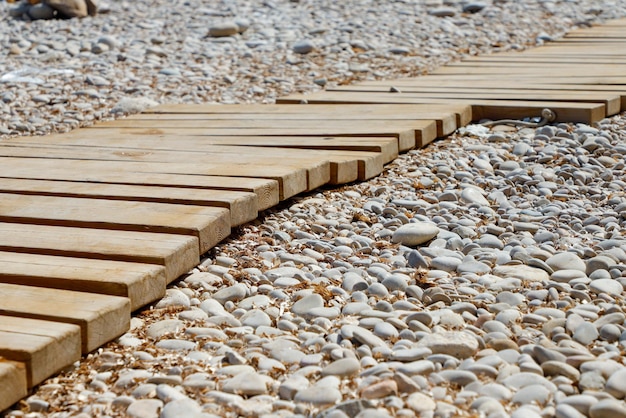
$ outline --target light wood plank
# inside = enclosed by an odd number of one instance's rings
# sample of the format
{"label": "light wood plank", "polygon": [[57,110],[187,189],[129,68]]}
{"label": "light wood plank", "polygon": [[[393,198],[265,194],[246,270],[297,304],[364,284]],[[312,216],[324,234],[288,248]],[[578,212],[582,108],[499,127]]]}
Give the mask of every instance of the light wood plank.
{"label": "light wood plank", "polygon": [[163,121],[157,125],[151,121],[120,120],[103,124],[91,129],[111,129],[110,135],[124,134],[149,135],[178,134],[196,136],[243,136],[247,135],[262,136],[387,136],[394,136],[398,138],[400,151],[404,151],[414,148],[418,144],[424,142],[429,143],[437,137],[437,121],[425,120],[417,120],[413,122],[403,121],[393,121],[393,123],[382,121],[362,122],[351,124],[347,124],[341,121],[325,121],[321,123],[317,121],[299,121],[291,126],[287,126],[270,121],[243,121],[236,127],[229,123],[221,121],[199,121],[195,124],[185,124],[185,128],[181,128],[177,123],[169,123]]}
{"label": "light wood plank", "polygon": [[[509,89],[458,88],[447,90],[434,87],[428,88],[404,88],[400,94],[415,97],[454,99],[466,99],[509,100],[513,98],[528,101],[558,101],[577,102],[602,103],[606,106],[607,117],[619,113],[622,107],[622,103],[626,104],[626,91],[621,97],[619,93],[581,91],[575,92],[534,89],[517,89],[512,85]],[[326,90],[328,91],[388,93],[388,89],[379,87],[363,86],[344,86]]]}
{"label": "light wood plank", "polygon": [[587,68],[563,64],[553,64],[549,66],[525,66],[521,64],[483,67],[473,66],[468,65],[464,66],[460,65],[442,67],[433,71],[433,74],[454,76],[453,75],[467,76],[465,75],[505,75],[503,74],[515,75],[520,74],[526,77],[531,77],[542,78],[546,76],[551,77],[563,76],[566,77],[577,76],[586,77],[591,71],[596,76],[622,76],[626,71],[625,66],[600,66]]}
{"label": "light wood plank", "polygon": [[39,225],[8,223],[0,223],[0,251],[103,260],[108,260],[159,265],[164,267],[166,281],[170,283],[196,266],[200,260],[198,239],[192,236],[100,229],[79,228]]}
{"label": "light wood plank", "polygon": [[5,283],[60,289],[125,297],[130,300],[131,310],[135,310],[165,296],[166,281],[164,267],[156,265],[104,260],[91,260],[87,259],[0,251],[0,282]]}
{"label": "light wood plank", "polygon": [[[258,212],[257,194],[244,192],[208,190],[197,190],[191,193],[188,189],[169,187],[158,187],[60,181],[17,179],[5,179],[0,182],[0,192],[19,194],[102,199],[176,204],[225,208],[229,210],[231,227],[238,226],[256,219]],[[36,152],[41,151],[49,152],[48,148],[32,150]],[[0,154],[7,147],[0,146]],[[30,149],[26,147],[22,149]]]}
{"label": "light wood plank", "polygon": [[[237,176],[242,176],[242,187],[245,187],[245,179],[257,175],[263,179],[269,178],[278,182],[279,199],[283,200],[307,189],[307,170],[287,168],[277,166],[224,164],[203,164],[195,162],[181,163],[148,163],[60,159],[52,159],[44,157],[22,158],[0,157],[0,177],[66,180],[94,182],[112,182],[122,184],[181,185],[188,181],[189,185],[206,184],[210,181],[217,185],[222,175],[226,176],[225,183]],[[235,178],[229,186],[224,185],[223,189],[232,189],[231,185],[236,182]]]}
{"label": "light wood plank", "polygon": [[146,232],[155,232],[190,235],[198,238],[199,252],[203,254],[230,234],[230,217],[227,209],[219,208],[144,202],[113,201],[102,199],[89,199],[43,196],[19,195],[0,193],[0,221],[46,225],[51,225]]}
{"label": "light wood plank", "polygon": [[[269,165],[283,169],[290,168],[297,170],[302,169],[306,170],[307,187],[310,191],[329,182],[331,175],[331,169],[328,152],[312,150],[283,149],[259,147],[254,149],[247,147],[208,145],[196,150],[187,150],[175,148],[172,143],[172,149],[165,151],[148,148],[142,149],[130,149],[123,147],[114,147],[94,145],[88,146],[79,146],[71,144],[50,144],[32,145],[19,142],[0,144],[0,156],[15,157],[28,157],[32,155],[39,155],[51,158],[82,160],[119,161],[181,164],[191,161],[199,161],[205,164],[222,165],[230,163],[234,165],[247,166],[259,164],[265,166]],[[355,171],[354,178],[356,178],[357,161],[334,161],[338,164],[352,165]],[[109,136],[108,131],[99,131]],[[90,141],[94,142],[95,136],[91,136]],[[174,136],[171,141],[175,142]],[[244,222],[251,220],[247,218]]]}
{"label": "light wood plank", "polygon": [[272,114],[282,118],[288,118],[296,115],[313,119],[324,119],[328,118],[341,119],[354,119],[355,117],[369,119],[431,119],[433,115],[450,114],[458,114],[458,124],[465,125],[471,121],[471,108],[466,105],[449,104],[441,105],[399,104],[379,104],[371,105],[366,108],[357,104],[343,104],[339,105],[329,104],[317,104],[314,108],[301,104],[282,105],[260,104],[219,105],[205,104],[197,105],[193,104],[181,104],[171,105],[166,104],[145,110],[141,115],[158,114],[219,114],[219,117],[225,117],[231,113],[234,117],[239,114],[255,114],[255,116],[263,114]]}
{"label": "light wood plank", "polygon": [[26,371],[26,367],[23,363],[10,361],[0,357],[0,411],[7,409],[28,395],[28,391]]}
{"label": "light wood plank", "polygon": [[18,361],[25,364],[27,373],[27,387],[33,387],[52,375],[80,360],[81,356],[81,342],[80,329],[78,325],[24,318],[5,316],[0,315],[0,355],[9,360]]}
{"label": "light wood plank", "polygon": [[457,128],[457,113],[448,111],[444,112],[424,109],[410,115],[402,114],[379,115],[375,114],[347,114],[337,106],[337,112],[322,114],[313,112],[314,108],[308,113],[229,113],[151,113],[132,115],[127,120],[144,120],[163,121],[185,123],[189,121],[195,122],[201,120],[222,121],[226,124],[239,124],[239,121],[256,120],[261,121],[275,121],[281,127],[285,122],[292,124],[302,121],[307,123],[314,120],[335,121],[341,121],[347,124],[351,124],[374,121],[394,123],[398,121],[433,120],[437,123],[437,136],[442,137],[451,133]]}
{"label": "light wood plank", "polygon": [[[544,108],[549,108],[556,112],[558,122],[577,122],[590,124],[603,119],[606,115],[605,105],[599,103],[553,102],[504,100],[481,100],[455,99],[454,102],[472,105],[472,112],[474,120],[487,119],[518,118],[539,116]],[[354,92],[324,92],[305,95],[293,95],[279,100],[283,103],[297,102],[306,96],[309,103],[439,103],[451,101],[453,99],[443,99],[416,97],[412,97],[408,94],[380,93]]]}
{"label": "light wood plank", "polygon": [[[108,137],[106,143],[108,147],[127,148],[134,150],[170,150],[193,151],[203,149],[210,145],[301,149],[314,150],[375,152],[382,154],[385,162],[389,162],[398,156],[398,145],[395,137],[282,137],[245,136],[239,137],[234,136],[220,137],[208,136],[204,137],[175,135],[171,137],[161,136],[147,136],[128,135],[122,136]],[[77,145],[83,145],[87,146],[96,145],[101,146],[102,142],[97,138],[84,136],[81,130],[75,130],[64,134],[41,136],[9,138],[5,140],[3,144],[31,145],[35,144],[44,145],[56,144]]]}
{"label": "light wood plank", "polygon": [[[358,179],[359,167],[371,164],[380,165],[378,156],[373,153],[325,150],[313,150],[209,145],[200,142],[189,145],[182,141],[171,138],[168,151],[158,150],[148,146],[141,148],[128,148],[136,141],[121,142],[127,147],[100,147],[98,139],[91,137],[87,139],[76,139],[75,144],[69,141],[65,144],[39,142],[33,144],[23,141],[0,143],[0,156],[18,156],[41,155],[59,158],[64,156],[84,159],[111,160],[125,160],[129,158],[135,162],[135,154],[138,161],[159,161],[182,162],[199,155],[226,156],[236,157],[240,160],[247,155],[254,161],[264,156],[272,156],[277,159],[288,159],[292,163],[307,164],[311,166],[311,162],[330,161],[330,178],[322,177],[318,182],[324,181],[333,184],[344,184]],[[135,191],[128,186],[126,191],[116,192],[116,188],[111,186],[105,190],[95,186],[94,191],[87,187],[85,193],[98,197],[96,193],[105,194],[111,191],[108,195],[118,199],[153,201],[168,203],[178,203],[228,207],[231,211],[231,216],[235,216],[233,225],[240,225],[257,217],[256,195],[249,195],[245,200],[242,192],[224,192],[206,191],[194,195],[190,200],[188,190],[175,190],[163,189],[161,193],[156,190],[152,191],[148,188]],[[245,209],[236,206],[246,205]]]}
{"label": "light wood plank", "polygon": [[[311,190],[328,183],[330,176],[330,164],[324,153],[314,151],[307,154],[303,151],[289,149],[263,148],[255,149],[224,146],[211,146],[202,151],[190,151],[176,150],[164,151],[148,149],[140,150],[130,150],[122,148],[94,146],[90,147],[79,147],[68,145],[50,145],[28,148],[20,147],[19,142],[4,145],[0,150],[0,156],[15,157],[29,157],[33,155],[49,158],[79,160],[112,161],[178,164],[184,164],[191,161],[198,162],[197,167],[208,167],[230,169],[237,166],[241,169],[259,165],[264,167],[271,166],[280,170],[305,170],[306,190]],[[110,135],[104,130],[105,136]]]}
{"label": "light wood plank", "polygon": [[129,329],[130,321],[130,301],[126,298],[55,289],[51,289],[0,283],[0,294],[4,295],[0,301],[0,314],[5,315],[76,324],[81,328],[81,349],[83,354],[89,353],[105,343],[118,337]]}

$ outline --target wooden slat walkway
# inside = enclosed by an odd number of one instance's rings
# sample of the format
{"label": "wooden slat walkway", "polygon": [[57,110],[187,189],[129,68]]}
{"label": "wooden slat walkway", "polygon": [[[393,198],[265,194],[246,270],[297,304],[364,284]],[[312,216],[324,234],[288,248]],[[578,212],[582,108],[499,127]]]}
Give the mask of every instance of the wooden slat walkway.
{"label": "wooden slat walkway", "polygon": [[373,178],[401,152],[425,145],[474,120],[533,117],[547,107],[556,112],[558,121],[591,123],[624,110],[626,103],[626,61],[620,53],[626,45],[626,19],[598,27],[574,31],[563,39],[529,51],[468,58],[442,68],[428,76],[390,81],[369,81],[308,95],[292,95],[279,100],[278,105],[164,105],[141,114],[60,135],[17,138],[0,142],[0,306],[0,411],[24,397],[31,388],[86,354],[127,331],[131,312],[163,297],[167,285],[200,263],[200,256],[229,235],[232,228],[254,220],[259,213],[295,195],[328,184],[334,185]]}

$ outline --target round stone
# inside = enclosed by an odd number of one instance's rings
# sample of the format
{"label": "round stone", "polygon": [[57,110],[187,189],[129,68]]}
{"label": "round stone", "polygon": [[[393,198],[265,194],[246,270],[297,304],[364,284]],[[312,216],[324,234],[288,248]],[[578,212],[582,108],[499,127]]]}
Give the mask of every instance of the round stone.
{"label": "round stone", "polygon": [[584,261],[573,252],[562,252],[552,256],[546,260],[546,264],[551,267],[554,271],[563,270],[577,270],[586,273],[586,265]]}
{"label": "round stone", "polygon": [[434,354],[445,354],[462,359],[473,356],[478,350],[479,346],[478,342],[475,337],[466,332],[454,331],[445,331],[440,333],[425,335],[418,343],[418,345],[429,348]]}
{"label": "round stone", "polygon": [[437,236],[440,230],[436,225],[426,222],[417,222],[403,225],[396,230],[393,234],[392,239],[393,243],[399,243],[408,246],[417,246],[427,242]]}

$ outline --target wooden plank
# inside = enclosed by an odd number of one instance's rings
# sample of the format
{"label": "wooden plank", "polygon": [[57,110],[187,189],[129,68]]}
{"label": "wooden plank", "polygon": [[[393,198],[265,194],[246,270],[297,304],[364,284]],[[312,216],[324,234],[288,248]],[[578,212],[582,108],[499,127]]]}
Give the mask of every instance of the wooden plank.
{"label": "wooden plank", "polygon": [[[44,157],[22,158],[0,157],[0,176],[15,178],[53,179],[95,182],[106,177],[107,181],[122,184],[147,184],[163,185],[178,184],[185,184],[189,179],[189,184],[194,184],[193,177],[209,176],[209,178],[199,179],[198,184],[204,184],[210,180],[220,181],[220,175],[226,176],[225,182],[234,177],[240,176],[245,179],[257,175],[261,178],[269,178],[278,182],[279,199],[283,200],[307,189],[307,173],[305,169],[297,169],[274,166],[231,164],[203,164],[195,162],[181,163],[148,163],[105,161],[98,161],[63,159],[52,159]],[[166,176],[157,176],[159,173]],[[222,186],[226,189],[231,187]]]}
{"label": "wooden plank", "polygon": [[[224,146],[211,146],[202,151],[189,151],[175,150],[164,151],[147,149],[141,150],[130,150],[122,148],[108,147],[85,147],[67,146],[50,144],[40,149],[19,147],[19,141],[0,148],[0,156],[15,157],[28,157],[35,155],[47,158],[82,160],[117,161],[176,164],[194,164],[189,161],[198,162],[196,166],[200,168],[209,166],[226,170],[235,167],[242,169],[248,169],[255,166],[265,167],[270,166],[279,170],[305,170],[306,190],[311,190],[328,183],[330,176],[330,165],[325,153],[313,151],[308,153],[300,150],[268,148],[261,148],[255,149]],[[105,137],[110,134],[104,130]]]}
{"label": "wooden plank", "polygon": [[[450,99],[465,99],[470,100],[474,99],[483,100],[509,100],[513,98],[526,101],[558,101],[579,102],[602,103],[606,106],[607,115],[613,115],[619,113],[621,106],[621,97],[618,95],[612,95],[609,93],[583,92],[575,93],[552,91],[537,90],[533,91],[525,91],[512,89],[508,91],[473,89],[460,89],[453,91],[447,91],[443,90],[439,91],[425,91],[425,89],[409,89],[404,90],[401,95],[407,95],[411,97],[416,97]],[[374,92],[387,93],[384,88],[362,87],[358,86],[347,86],[329,90],[330,91],[363,92]]]}
{"label": "wooden plank", "polygon": [[[607,92],[590,92],[586,91],[572,92],[555,90],[527,89],[517,89],[512,85],[510,89],[502,89],[462,88],[446,89],[434,87],[428,88],[404,88],[400,94],[416,97],[456,99],[466,99],[509,100],[513,98],[520,100],[547,101],[557,101],[603,103],[606,107],[607,116],[619,113],[623,102],[626,106],[626,90],[623,95]],[[344,86],[326,90],[328,91],[369,92],[375,92],[386,93],[390,90],[380,87],[362,86],[357,85],[353,86]]]}
{"label": "wooden plank", "polygon": [[0,223],[0,251],[103,260],[110,260],[159,265],[164,267],[166,282],[170,283],[196,266],[200,260],[199,247],[197,238],[191,236],[127,231],[81,228],[9,223]]}
{"label": "wooden plank", "polygon": [[85,354],[118,337],[129,329],[130,321],[130,301],[126,298],[55,289],[51,289],[0,283],[0,292],[3,296],[0,302],[0,314],[4,315],[75,324],[81,328],[81,352]]}
{"label": "wooden plank", "polygon": [[230,114],[234,115],[243,114],[255,114],[255,118],[263,114],[273,114],[277,117],[286,118],[296,115],[301,118],[306,117],[313,119],[335,118],[340,119],[354,119],[355,117],[369,119],[430,119],[433,113],[438,114],[446,114],[450,113],[457,114],[461,117],[461,126],[471,122],[471,108],[466,105],[449,104],[441,105],[399,104],[381,104],[371,105],[366,108],[357,104],[345,104],[339,105],[329,104],[317,105],[313,108],[302,104],[291,105],[277,104],[240,104],[236,105],[194,104],[176,104],[172,105],[164,104],[147,110],[140,115],[159,114],[208,114],[221,115],[218,117],[225,117]]}
{"label": "wooden plank", "polygon": [[45,196],[20,195],[0,193],[0,221],[35,224],[122,230],[145,232],[155,232],[190,235],[198,238],[200,253],[204,253],[230,234],[230,217],[227,209],[219,208],[144,202],[115,201],[100,199],[88,199]]}
{"label": "wooden plank", "polygon": [[[186,189],[191,194],[198,190],[228,190],[248,192],[256,194],[259,210],[264,210],[274,206],[280,202],[279,185],[276,180],[244,177],[231,177],[209,176],[167,174],[133,172],[127,173],[111,172],[111,170],[91,169],[88,173],[78,172],[67,170],[62,167],[47,167],[45,173],[37,170],[19,172],[24,178],[39,179],[54,179],[65,181],[87,182],[91,184],[114,184],[135,185],[157,187],[172,187]],[[12,177],[11,172],[14,171],[13,175],[17,176],[18,172],[11,169],[4,171],[0,165],[1,177],[8,178]]]}
{"label": "wooden plank", "polygon": [[[200,140],[190,146],[183,141],[172,138],[167,151],[153,149],[147,146],[142,148],[130,147],[135,141],[120,141],[127,147],[101,147],[97,138],[91,137],[87,139],[77,139],[73,145],[40,142],[32,144],[24,141],[0,143],[0,156],[18,156],[41,155],[60,158],[64,156],[85,159],[124,160],[136,154],[140,160],[182,162],[197,155],[200,160],[205,153],[215,156],[226,154],[241,156],[250,155],[253,161],[272,151],[276,158],[288,158],[291,162],[330,161],[330,179],[322,179],[333,184],[344,184],[358,179],[359,168],[371,164],[380,165],[379,157],[373,153],[325,150],[279,149],[262,147],[216,146],[204,144]],[[138,200],[226,207],[231,210],[231,216],[236,216],[233,225],[240,225],[256,218],[257,212],[256,195],[249,194],[245,200],[242,192],[223,192],[207,191],[193,195],[193,199],[189,199],[189,191],[182,189],[174,190],[164,189],[160,194],[147,188],[136,190],[129,186],[124,190],[118,192],[116,187],[111,186],[106,189],[85,187],[84,193],[97,197],[101,196],[129,200]],[[48,189],[43,188],[38,194],[44,194]],[[246,207],[237,209],[236,205]]]}
{"label": "wooden plank", "polygon": [[251,120],[276,121],[279,125],[285,121],[293,123],[299,120],[308,122],[314,120],[324,120],[341,121],[352,124],[364,121],[386,121],[390,123],[397,121],[434,120],[437,125],[437,136],[440,137],[451,134],[457,127],[457,112],[442,112],[422,110],[411,115],[399,114],[385,116],[377,115],[358,114],[350,115],[337,108],[337,113],[318,114],[313,112],[305,113],[247,113],[173,113],[169,114],[161,113],[152,113],[132,115],[127,119],[138,120],[169,121],[178,121],[183,124],[189,121],[209,120],[214,121],[231,121],[231,123],[237,123],[242,120]]}
{"label": "wooden plank", "polygon": [[18,361],[25,364],[27,373],[27,387],[33,387],[52,375],[80,360],[81,356],[81,344],[80,327],[72,324],[6,316],[0,315],[0,355],[8,360]]}
{"label": "wooden plank", "polygon": [[[376,152],[383,154],[384,162],[389,162],[398,156],[398,145],[395,137],[305,137],[233,136],[220,137],[208,136],[204,137],[198,136],[148,136],[127,135],[121,136],[108,137],[105,144],[110,147],[136,149],[196,151],[212,145],[260,147],[269,148],[286,148],[316,150]],[[41,136],[9,138],[5,140],[3,144],[31,145],[35,144],[44,145],[56,144],[79,145],[102,145],[102,141],[92,136],[86,137],[81,130],[75,130],[64,134]]]}
{"label": "wooden plank", "polygon": [[196,123],[186,123],[182,128],[178,122],[161,121],[157,124],[153,121],[129,120],[118,120],[97,125],[97,127],[89,128],[89,132],[96,129],[109,129],[116,128],[109,133],[113,135],[126,133],[140,135],[179,134],[197,136],[226,136],[230,135],[239,136],[250,135],[259,136],[292,136],[296,135],[309,136],[394,136],[398,138],[400,151],[405,151],[413,148],[423,141],[429,142],[437,138],[437,126],[436,121],[427,120],[405,121],[377,121],[353,123],[346,123],[342,121],[299,121],[289,125],[283,122],[279,124],[273,121],[258,121],[252,120],[240,121],[236,127],[228,121],[192,121]]}
{"label": "wooden plank", "polygon": [[563,77],[580,76],[587,76],[591,71],[596,76],[622,76],[626,70],[623,66],[617,66],[611,67],[603,66],[591,67],[587,68],[563,64],[552,64],[549,66],[529,66],[525,67],[520,64],[506,66],[491,66],[487,67],[463,66],[459,65],[442,67],[433,71],[433,74],[454,76],[453,75],[465,76],[468,75],[491,75],[520,74],[526,77],[536,77],[536,78],[565,76]]}
{"label": "wooden plank", "polygon": [[[254,129],[254,136],[265,136],[273,138],[283,136],[292,137],[296,135],[303,137],[309,136],[314,137],[324,136],[333,137],[337,136],[351,138],[367,136],[376,137],[384,136],[396,138],[397,146],[400,151],[407,151],[414,148],[417,142],[421,142],[423,137],[430,142],[436,138],[437,128],[435,121],[417,121],[422,123],[422,129],[409,129],[397,131],[389,129],[378,132],[371,132],[365,129],[360,130],[344,128],[344,132],[338,132],[323,134],[324,130],[312,134],[310,130],[302,129],[298,133],[294,127],[286,130],[278,128],[274,129]],[[201,138],[216,137],[224,138],[229,136],[242,137],[250,134],[252,130],[214,129],[187,129],[181,133],[179,129],[173,128],[145,129],[121,128],[108,128],[105,134],[111,136],[158,136],[169,137],[178,134],[184,137],[197,137]]]}
{"label": "wooden plank", "polygon": [[26,366],[22,363],[9,361],[0,357],[0,382],[3,382],[0,385],[0,412],[7,409],[28,395],[28,391],[26,370]]}
{"label": "wooden plank", "polygon": [[[331,152],[329,156],[333,167],[332,173],[336,173],[336,177],[331,177],[330,184],[340,185],[356,180],[363,181],[371,178],[379,174],[383,171],[384,160],[382,155],[378,153],[346,151],[344,152],[339,151]],[[345,161],[357,161],[357,169],[353,172],[352,168],[343,172],[337,163]],[[354,173],[357,173],[353,180],[347,180],[352,177]]]}
{"label": "wooden plank", "polygon": [[[555,111],[558,122],[576,122],[589,124],[603,119],[606,115],[604,104],[593,103],[524,101],[508,100],[479,100],[457,99],[453,102],[472,105],[473,120],[487,119],[518,118],[540,116],[542,109],[549,108]],[[323,92],[306,95],[296,95],[288,96],[280,101],[286,103],[299,101],[301,97],[306,97],[310,103],[443,103],[450,101],[452,99],[443,99],[415,97],[405,94],[382,93],[346,92]]]}
{"label": "wooden plank", "polygon": [[[54,144],[30,145],[19,142],[0,144],[0,156],[17,157],[28,157],[32,155],[39,155],[50,158],[82,160],[119,161],[181,164],[191,161],[198,161],[204,164],[224,165],[230,162],[234,165],[243,165],[247,166],[259,164],[265,166],[269,165],[282,168],[302,169],[306,170],[307,189],[311,190],[328,183],[331,176],[331,169],[328,152],[291,149],[282,149],[258,147],[254,149],[229,146],[206,146],[201,149],[190,151],[173,148],[167,151],[150,149],[133,149],[95,145],[91,146],[58,145]],[[346,160],[335,163],[351,165],[354,170],[354,179],[356,179],[356,173],[357,161],[351,162]],[[103,131],[109,137],[109,132]],[[89,140],[94,142],[94,136]]]}
{"label": "wooden plank", "polygon": [[60,289],[125,297],[130,300],[131,310],[135,310],[165,296],[166,283],[164,267],[156,265],[104,260],[93,260],[87,259],[0,251],[0,282],[21,285]]}
{"label": "wooden plank", "polygon": [[473,75],[455,75],[451,76],[441,75],[430,75],[427,77],[419,77],[412,79],[397,79],[392,82],[386,81],[369,81],[360,83],[359,85],[378,86],[393,86],[402,90],[403,88],[416,86],[449,85],[468,85],[474,83],[487,83],[492,80],[495,83],[507,83],[512,86],[531,83],[534,84],[571,84],[614,85],[618,86],[626,84],[626,76],[560,76],[556,74],[551,75],[547,74],[543,77],[538,78],[533,76],[517,75],[513,80],[505,74],[495,75],[487,75],[475,74]]}
{"label": "wooden plank", "polygon": [[[171,187],[158,187],[96,183],[42,180],[16,179],[3,179],[0,183],[0,192],[18,194],[104,199],[111,200],[137,201],[215,207],[221,207],[229,210],[231,227],[238,226],[256,219],[258,215],[257,195],[252,193],[234,191],[198,190],[191,192],[187,189]],[[2,150],[8,148],[0,145],[0,155],[3,155]],[[43,150],[38,148],[32,152],[38,152]],[[43,148],[44,153],[50,150]]]}

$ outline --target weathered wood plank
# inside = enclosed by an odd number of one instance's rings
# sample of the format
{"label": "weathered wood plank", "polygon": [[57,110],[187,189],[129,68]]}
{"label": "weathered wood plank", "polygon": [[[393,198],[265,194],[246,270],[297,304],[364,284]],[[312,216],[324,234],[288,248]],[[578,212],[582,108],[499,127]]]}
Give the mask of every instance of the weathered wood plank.
{"label": "weathered wood plank", "polygon": [[[282,113],[151,113],[132,115],[127,120],[153,120],[157,125],[162,121],[184,123],[195,122],[201,120],[214,121],[222,121],[226,124],[237,124],[241,121],[255,120],[260,121],[276,121],[277,126],[282,126],[286,123],[291,125],[300,121],[307,123],[311,121],[340,121],[346,124],[350,124],[375,121],[382,122],[396,123],[397,121],[434,120],[437,125],[437,136],[442,137],[451,133],[457,128],[457,112],[430,110],[423,109],[410,114],[403,113],[399,114],[378,115],[371,112],[363,113],[347,114],[336,105],[336,112],[314,112],[315,108],[308,112],[297,113],[293,112]],[[468,112],[466,107],[457,106],[458,114],[462,115]],[[404,105],[395,105],[399,107]]]}
{"label": "weathered wood plank", "polygon": [[[221,207],[230,210],[231,226],[237,226],[256,219],[258,212],[258,200],[256,194],[246,192],[207,190],[197,190],[192,193],[187,189],[171,187],[158,187],[96,183],[43,180],[17,179],[3,179],[0,183],[0,192],[18,194],[104,199],[111,200],[137,201],[215,207]],[[0,154],[4,148],[0,144]],[[35,153],[43,149],[35,149]]]}
{"label": "weathered wood plank", "polygon": [[[106,144],[110,147],[136,149],[195,151],[212,145],[275,148],[288,148],[314,150],[375,152],[383,154],[386,163],[398,156],[397,138],[391,137],[303,137],[235,136],[220,137],[208,136],[204,137],[196,136],[147,136],[127,135],[121,136],[107,137]],[[2,143],[21,145],[60,145],[64,144],[78,146],[102,145],[98,138],[84,136],[79,129],[65,134],[43,136],[8,138]]]}
{"label": "weathered wood plank", "polygon": [[192,236],[114,230],[8,223],[0,223],[0,251],[103,260],[123,261],[137,263],[160,265],[165,268],[165,278],[168,283],[189,271],[200,262],[198,239]]}
{"label": "weathered wood plank", "polygon": [[201,186],[208,183],[217,185],[221,179],[221,175],[225,176],[223,189],[238,190],[234,187],[238,176],[242,177],[242,189],[246,185],[246,180],[257,175],[262,179],[275,180],[278,184],[279,199],[283,200],[307,189],[307,173],[305,169],[295,169],[276,166],[230,164],[202,164],[195,162],[183,163],[148,163],[60,159],[43,158],[22,158],[0,157],[0,176],[14,178],[55,179],[94,182],[110,182],[122,184],[179,185],[189,184]]}
{"label": "weathered wood plank", "polygon": [[26,367],[23,363],[10,361],[0,357],[0,411],[3,411],[19,401],[28,395],[28,391]]}
{"label": "weathered wood plank", "polygon": [[[475,88],[467,87],[458,87],[449,89],[434,87],[407,87],[402,90],[402,95],[408,94],[412,97],[455,99],[466,99],[509,100],[513,97],[519,100],[534,101],[556,101],[602,103],[606,106],[607,115],[613,115],[619,113],[622,108],[622,104],[626,104],[626,90],[622,93],[616,92],[600,92],[580,91],[575,92],[559,90],[534,89],[530,87],[523,89],[514,87],[498,89],[494,88],[487,89],[476,86]],[[359,92],[375,92],[386,93],[390,90],[383,87],[357,86],[344,86],[326,90],[328,91]]]}
{"label": "weathered wood plank", "polygon": [[273,115],[277,118],[292,118],[296,116],[300,118],[307,118],[315,120],[326,119],[350,120],[355,118],[376,120],[377,119],[407,119],[411,120],[422,119],[434,119],[451,113],[459,115],[458,125],[465,125],[471,121],[471,108],[466,105],[449,104],[441,105],[399,104],[377,104],[371,105],[366,108],[360,105],[350,104],[343,104],[339,105],[329,104],[317,105],[313,108],[302,104],[292,105],[249,104],[229,105],[187,105],[183,104],[169,105],[165,104],[147,110],[140,115],[146,116],[152,114],[193,114],[214,115],[218,118],[226,118],[229,114],[233,116],[255,114],[251,119],[259,117],[264,114]]}
{"label": "weathered wood plank", "polygon": [[192,161],[199,167],[209,166],[216,168],[230,169],[234,166],[243,169],[259,165],[265,167],[270,166],[282,169],[306,170],[307,191],[328,183],[330,176],[330,164],[324,153],[312,152],[307,156],[304,151],[288,149],[264,148],[255,149],[221,146],[211,146],[202,151],[188,151],[176,150],[164,151],[147,149],[143,150],[132,150],[110,147],[77,147],[69,145],[54,145],[26,147],[19,146],[19,142],[0,147],[0,156],[15,157],[29,157],[35,155],[45,158],[80,160],[113,161],[177,164],[184,164]]}
{"label": "weathered wood plank", "polygon": [[171,124],[166,121],[156,124],[149,121],[119,120],[117,125],[109,124],[105,126],[99,124],[97,128],[88,128],[92,130],[105,128],[110,130],[110,135],[126,134],[145,135],[179,134],[187,136],[243,136],[247,135],[262,136],[348,136],[356,137],[363,136],[393,136],[398,138],[400,151],[404,151],[414,148],[418,144],[424,142],[428,143],[437,137],[437,124],[435,120],[397,121],[390,122],[384,121],[374,121],[370,123],[363,122],[348,124],[338,121],[325,121],[321,123],[317,121],[300,121],[292,126],[287,126],[270,121],[262,121],[258,123],[254,121],[246,121],[235,127],[228,123],[221,121],[200,121],[193,127],[186,124],[185,129],[178,127],[176,123]]}
{"label": "weathered wood plank", "polygon": [[80,327],[73,324],[7,316],[0,315],[0,356],[10,360],[24,363],[26,367],[28,387],[33,387],[52,375],[80,360],[81,354],[81,342]]}
{"label": "weathered wood plank", "polygon": [[166,282],[164,267],[156,265],[104,260],[93,260],[87,259],[0,251],[0,282],[30,286],[69,290],[125,297],[129,299],[131,304],[131,310],[135,310],[165,296]]}
{"label": "weathered wood plank", "polygon": [[0,193],[0,221],[35,224],[122,230],[155,232],[190,235],[198,238],[200,253],[204,253],[230,234],[230,217],[227,209],[219,208],[144,202],[113,201],[102,199],[87,199],[63,197],[22,195]]}
{"label": "weathered wood plank", "polygon": [[599,103],[553,102],[504,100],[452,99],[413,97],[409,94],[381,93],[353,92],[324,92],[305,95],[293,95],[279,100],[283,103],[297,102],[306,96],[309,103],[439,103],[451,101],[458,103],[471,104],[474,121],[486,118],[491,119],[532,117],[539,116],[544,108],[549,108],[555,111],[558,122],[577,122],[590,124],[603,119],[606,115],[605,105]]}
{"label": "weathered wood plank", "polygon": [[130,301],[126,298],[55,289],[51,289],[0,283],[0,292],[3,296],[0,300],[0,314],[5,315],[76,324],[81,328],[81,349],[83,354],[90,352],[107,342],[121,335],[128,330],[130,323]]}

